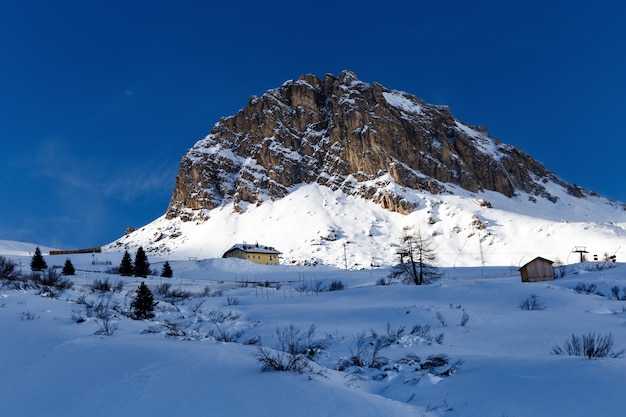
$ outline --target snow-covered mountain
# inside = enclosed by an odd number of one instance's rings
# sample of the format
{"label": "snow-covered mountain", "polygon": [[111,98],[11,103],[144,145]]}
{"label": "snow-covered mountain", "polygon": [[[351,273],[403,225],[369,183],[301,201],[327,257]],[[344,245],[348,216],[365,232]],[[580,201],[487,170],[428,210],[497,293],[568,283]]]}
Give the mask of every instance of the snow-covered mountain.
{"label": "snow-covered mountain", "polygon": [[619,254],[626,221],[625,205],[602,198],[563,181],[521,150],[491,137],[485,128],[469,126],[454,118],[447,107],[430,105],[406,93],[359,81],[353,73],[346,71],[335,77],[327,74],[323,80],[308,74],[253,99],[237,115],[219,120],[209,135],[195,144],[182,159],[172,197],[166,215],[108,245],[109,250],[130,249],[142,245],[147,251],[175,258],[217,258],[236,241],[269,245],[283,251],[283,262],[325,264],[353,268],[394,263],[397,242],[403,228],[409,225],[432,237],[442,265],[520,265],[538,255],[567,262],[575,246],[585,246],[591,255]]}

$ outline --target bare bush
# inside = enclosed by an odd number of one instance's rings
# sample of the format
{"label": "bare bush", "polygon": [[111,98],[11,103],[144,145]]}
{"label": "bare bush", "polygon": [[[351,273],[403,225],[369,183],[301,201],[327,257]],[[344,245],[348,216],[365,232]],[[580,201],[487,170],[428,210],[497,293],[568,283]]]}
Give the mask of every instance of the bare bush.
{"label": "bare bush", "polygon": [[171,283],[163,283],[159,285],[154,289],[154,294],[157,296],[162,297],[166,297],[171,289],[172,285]]}
{"label": "bare bush", "polygon": [[582,356],[588,359],[603,358],[617,358],[622,357],[625,352],[624,348],[623,350],[615,351],[613,335],[609,333],[603,336],[591,332],[586,335],[578,336],[572,334],[571,339],[566,341],[563,346],[557,345],[553,346],[552,353],[558,355]]}
{"label": "bare bush", "polygon": [[216,340],[224,342],[234,342],[238,340],[241,336],[241,332],[232,332],[225,328],[224,324],[228,322],[236,321],[241,315],[232,312],[226,313],[216,310],[214,310],[209,313],[208,318],[211,323],[213,323],[217,330],[217,333],[213,332],[209,332],[209,336],[210,336]]}
{"label": "bare bush", "polygon": [[335,280],[331,282],[328,287],[328,291],[338,291],[343,290],[345,289],[345,285],[341,281],[337,280]]}
{"label": "bare bush", "polygon": [[618,286],[614,286],[611,288],[611,292],[613,296],[616,300],[625,301],[626,301],[626,287],[624,287],[621,291],[624,293],[620,295],[620,289]]}
{"label": "bare bush", "polygon": [[545,302],[539,298],[539,296],[535,294],[531,294],[528,298],[524,300],[519,303],[518,307],[523,310],[545,310],[547,307]]}
{"label": "bare bush", "polygon": [[390,323],[388,321],[387,326],[387,333],[388,345],[394,343],[398,343],[401,338],[405,335],[406,331],[406,330],[405,326],[401,326],[396,329],[392,328]]}
{"label": "bare bush", "polygon": [[423,325],[416,324],[411,328],[410,334],[418,337],[428,342],[433,343],[442,344],[444,339],[444,334],[442,333],[438,334],[434,336],[430,334],[431,326],[427,324]]}
{"label": "bare bush", "polygon": [[94,334],[99,335],[112,336],[118,329],[118,324],[114,321],[115,313],[109,298],[101,299],[93,306],[93,313],[95,316],[94,320],[99,327],[99,329]]}
{"label": "bare bush", "polygon": [[428,372],[434,375],[439,376],[449,376],[455,373],[460,369],[464,362],[462,360],[458,360],[451,365],[447,355],[443,354],[437,354],[428,356],[427,360],[420,364],[420,369]]}
{"label": "bare bush", "polygon": [[114,284],[111,283],[107,277],[103,280],[96,279],[88,286],[92,292],[100,293],[117,292],[122,292],[124,284],[120,281]]}
{"label": "bare bush", "polygon": [[338,361],[338,370],[344,371],[351,367],[366,368],[374,368],[379,369],[390,361],[385,357],[381,355],[381,350],[385,347],[389,345],[388,340],[383,337],[379,337],[374,331],[368,338],[364,332],[360,332],[356,337],[355,349],[350,348],[350,356],[342,358]]}
{"label": "bare bush", "polygon": [[43,272],[33,272],[27,277],[27,281],[30,281],[30,287],[39,289],[41,294],[53,298],[58,298],[62,291],[73,287],[73,283],[71,280],[64,277],[58,273],[54,269],[50,268]]}
{"label": "bare bush", "polygon": [[77,323],[84,323],[88,318],[92,318],[99,328],[94,334],[110,336],[114,334],[118,328],[118,324],[114,321],[120,308],[118,304],[111,301],[111,294],[105,296],[99,297],[97,301],[89,301],[84,294],[75,301],[80,307],[72,308],[71,319]]}
{"label": "bare bush", "polygon": [[308,369],[311,370],[310,360],[322,350],[325,346],[322,342],[314,340],[315,329],[315,325],[311,325],[306,332],[302,332],[292,324],[282,329],[276,329],[277,340],[278,342],[275,350],[268,349],[263,347],[259,348],[257,359],[261,364],[261,371],[292,371],[301,373]]}
{"label": "bare bush", "polygon": [[565,276],[567,272],[567,268],[559,258],[556,258],[553,267],[555,275],[555,278],[560,278]]}
{"label": "bare bush", "polygon": [[467,324],[470,318],[469,314],[467,312],[463,312],[459,325],[462,327],[465,327]]}
{"label": "bare bush", "polygon": [[164,320],[162,323],[158,323],[150,326],[141,333],[147,334],[163,333],[167,338],[180,338],[184,340],[200,340],[205,338],[205,335],[201,333],[200,325],[189,322],[176,322],[168,320]]}
{"label": "bare bush", "polygon": [[227,297],[227,300],[226,305],[229,306],[234,306],[239,305],[240,302],[238,298],[234,297]]}
{"label": "bare bush", "polygon": [[13,261],[4,257],[5,256],[0,256],[0,280],[5,281],[12,281],[18,279],[21,274],[16,268],[17,264]]}
{"label": "bare bush", "polygon": [[442,327],[447,327],[447,321],[444,316],[441,312],[437,312],[436,315],[437,320],[439,321]]}
{"label": "bare bush", "polygon": [[172,283],[164,283],[157,286],[154,291],[156,298],[167,302],[173,304],[183,301],[192,297],[194,295],[189,291],[178,288],[172,288]]}
{"label": "bare bush", "polygon": [[39,317],[33,313],[29,311],[25,311],[21,313],[21,319],[24,321],[30,321],[34,320]]}
{"label": "bare bush", "polygon": [[574,288],[574,289],[577,293],[592,294],[598,295],[600,296],[604,296],[604,294],[598,290],[596,284],[591,283],[578,283]]}

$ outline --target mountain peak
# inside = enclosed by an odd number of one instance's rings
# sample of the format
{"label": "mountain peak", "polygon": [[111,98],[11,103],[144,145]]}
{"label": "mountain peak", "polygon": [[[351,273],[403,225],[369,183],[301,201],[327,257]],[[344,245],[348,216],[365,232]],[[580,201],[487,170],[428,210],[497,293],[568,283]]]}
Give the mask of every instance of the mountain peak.
{"label": "mountain peak", "polygon": [[532,198],[545,198],[556,202],[556,197],[546,190],[545,183],[551,182],[570,190],[575,190],[518,148],[503,144],[489,135],[486,128],[467,125],[453,117],[447,106],[431,105],[410,94],[363,82],[352,71],[342,71],[337,77],[327,73],[323,80],[312,74],[306,74],[258,97],[251,98],[246,107],[233,116],[220,120],[207,137],[201,140],[182,158],[167,217],[189,219],[197,216],[200,210],[210,210],[225,204],[234,203],[236,210],[241,210],[241,203],[259,204],[286,196],[297,184],[314,182],[373,200],[389,210],[409,214],[415,204],[387,186],[391,183],[416,190],[424,190],[436,194],[452,192],[451,184],[472,192],[491,190],[512,198],[519,190],[531,194]]}
{"label": "mountain peak", "polygon": [[519,265],[538,256],[554,260],[568,260],[573,245],[585,244],[593,254],[612,253],[623,244],[626,206],[597,197],[563,181],[525,153],[490,136],[486,128],[470,125],[455,119],[447,106],[431,105],[410,94],[361,81],[348,70],[336,76],[327,73],[322,79],[308,73],[250,100],[237,114],[220,120],[206,137],[196,143],[182,159],[173,194],[166,215],[110,244],[107,249],[116,250],[142,247],[150,253],[179,259],[219,257],[237,241],[258,241],[282,251],[281,263],[330,265],[354,268],[394,264],[397,254],[397,241],[406,226],[417,228],[432,238],[442,265]]}

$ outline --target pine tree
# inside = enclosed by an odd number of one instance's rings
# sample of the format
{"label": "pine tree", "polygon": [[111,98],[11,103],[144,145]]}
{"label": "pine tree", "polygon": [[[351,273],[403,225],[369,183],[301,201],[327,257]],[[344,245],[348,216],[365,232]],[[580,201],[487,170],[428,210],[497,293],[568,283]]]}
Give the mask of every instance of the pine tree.
{"label": "pine tree", "polygon": [[136,252],[133,271],[134,272],[134,276],[139,277],[147,277],[150,273],[150,265],[147,257],[142,247],[139,247]]}
{"label": "pine tree", "polygon": [[136,295],[135,299],[131,303],[131,307],[133,311],[133,318],[137,320],[146,319],[150,319],[154,317],[154,308],[158,302],[154,302],[153,295],[147,285],[142,281],[140,285],[136,291]]}
{"label": "pine tree", "polygon": [[163,266],[162,272],[161,273],[161,277],[170,278],[173,276],[173,272],[170,266],[168,261],[166,261]]}
{"label": "pine tree", "polygon": [[119,271],[120,275],[125,276],[132,276],[133,274],[133,266],[131,257],[127,250],[124,254],[123,256],[119,267]]}
{"label": "pine tree", "polygon": [[75,275],[75,269],[70,259],[68,257],[65,262],[64,266],[62,270],[62,274],[65,275]]}
{"label": "pine tree", "polygon": [[34,271],[42,271],[48,268],[45,260],[43,257],[39,247],[36,247],[36,249],[31,261],[31,270]]}

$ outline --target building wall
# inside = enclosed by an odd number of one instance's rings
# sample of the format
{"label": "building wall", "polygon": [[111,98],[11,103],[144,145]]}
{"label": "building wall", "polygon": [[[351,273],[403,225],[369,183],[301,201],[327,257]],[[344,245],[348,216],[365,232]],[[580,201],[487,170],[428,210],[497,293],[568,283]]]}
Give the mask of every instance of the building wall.
{"label": "building wall", "polygon": [[246,253],[246,259],[253,262],[261,264],[278,264],[278,254],[257,253],[251,252],[253,253]]}
{"label": "building wall", "polygon": [[245,252],[238,249],[232,251],[225,254],[226,257],[235,257],[243,259],[260,264],[279,264],[279,259],[278,254],[259,253],[251,252]]}
{"label": "building wall", "polygon": [[520,270],[521,276],[523,282],[532,282],[554,280],[554,270],[551,263],[540,259],[533,261],[526,265]]}

